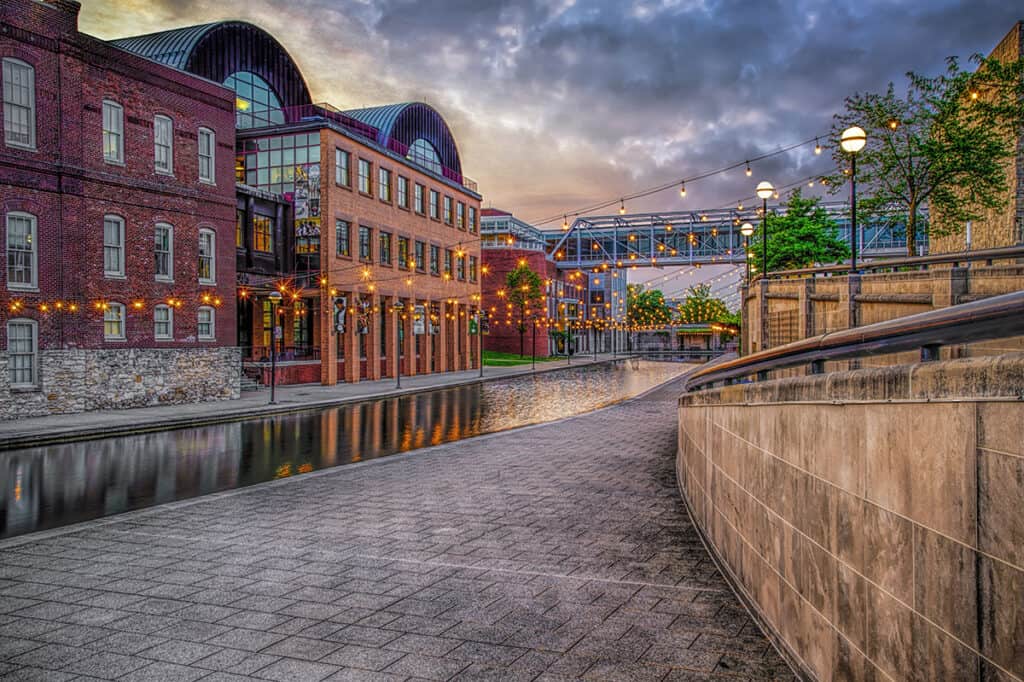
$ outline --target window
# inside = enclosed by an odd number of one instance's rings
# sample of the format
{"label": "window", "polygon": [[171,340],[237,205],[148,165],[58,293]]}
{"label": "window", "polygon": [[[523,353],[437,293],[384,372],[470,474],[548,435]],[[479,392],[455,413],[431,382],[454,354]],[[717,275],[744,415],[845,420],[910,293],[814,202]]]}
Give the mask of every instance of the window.
{"label": "window", "polygon": [[473,233],[477,232],[477,209],[473,206],[469,206],[469,231]]}
{"label": "window", "polygon": [[253,220],[253,246],[254,250],[268,253],[273,252],[274,244],[275,219],[269,216],[255,214]]}
{"label": "window", "polygon": [[114,163],[123,163],[123,108],[115,102],[104,100],[102,104],[103,148],[104,161]]}
{"label": "window", "polygon": [[359,159],[358,166],[358,190],[362,193],[367,194],[371,194],[371,165],[369,161],[363,159]]}
{"label": "window", "polygon": [[199,306],[197,313],[198,320],[197,331],[198,339],[202,341],[210,341],[215,340],[215,323],[214,308],[206,306]]}
{"label": "window", "polygon": [[335,184],[347,187],[351,187],[350,164],[351,154],[347,151],[335,148]]}
{"label": "window", "polygon": [[163,174],[173,174],[173,121],[166,116],[158,115],[154,119],[154,155],[155,172]]}
{"label": "window", "polygon": [[104,276],[109,277],[125,277],[125,222],[120,216],[108,215],[104,217]]}
{"label": "window", "polygon": [[439,175],[442,174],[442,166],[439,154],[433,144],[422,138],[417,138],[410,147],[406,158]]}
{"label": "window", "polygon": [[336,255],[340,256],[351,257],[350,246],[350,225],[347,221],[341,220],[336,220]]}
{"label": "window", "polygon": [[391,246],[392,236],[390,233],[380,232],[378,241],[379,243],[379,262],[384,265],[391,265]]}
{"label": "window", "polygon": [[456,263],[456,275],[457,279],[461,281],[465,280],[466,276],[465,272],[466,268],[466,259],[464,255],[456,256],[455,265]]}
{"label": "window", "polygon": [[456,205],[456,225],[459,229],[464,230],[466,229],[465,216],[465,204],[462,202],[458,202]]}
{"label": "window", "polygon": [[430,273],[434,275],[440,274],[439,266],[440,252],[440,247],[431,244],[430,249]]}
{"label": "window", "polygon": [[398,253],[399,267],[403,269],[411,269],[409,249],[409,238],[399,236],[398,241]]}
{"label": "window", "polygon": [[450,225],[452,224],[452,198],[445,195],[444,200],[444,223]]}
{"label": "window", "polygon": [[244,248],[244,229],[246,216],[246,212],[240,209],[236,209],[236,247],[240,248]]}
{"label": "window", "polygon": [[4,59],[2,64],[4,128],[5,144],[13,146],[34,148],[36,143],[35,136],[35,109],[34,68],[27,63],[13,59]]}
{"label": "window", "polygon": [[162,281],[173,281],[173,228],[170,224],[157,223],[155,227],[155,279]]}
{"label": "window", "polygon": [[104,338],[107,340],[125,340],[125,306],[119,303],[107,303],[104,312]]}
{"label": "window", "polygon": [[282,194],[296,191],[296,180],[308,180],[308,165],[319,165],[321,159],[320,136],[319,132],[239,140],[236,155],[236,176],[239,182],[275,193]]}
{"label": "window", "polygon": [[425,243],[421,241],[415,241],[415,266],[417,270],[422,271],[425,269]]}
{"label": "window", "polygon": [[215,135],[212,130],[205,128],[199,128],[198,135],[198,147],[199,177],[200,181],[211,183],[215,183]]}
{"label": "window", "polygon": [[424,214],[424,193],[425,187],[417,183],[414,188],[414,211],[419,214]]}
{"label": "window", "polygon": [[469,256],[469,281],[475,283],[477,280],[477,258],[474,256]]}
{"label": "window", "polygon": [[397,181],[397,202],[399,207],[407,209],[409,208],[408,198],[408,179],[402,176],[398,176]]}
{"label": "window", "polygon": [[226,78],[223,84],[234,91],[236,95],[236,128],[240,129],[264,127],[270,125],[278,125],[286,122],[280,99],[269,84],[263,78],[250,72],[240,71],[233,73]]}
{"label": "window", "polygon": [[438,219],[439,215],[439,196],[438,192],[434,190],[430,190],[430,217],[433,219]]}
{"label": "window", "polygon": [[379,176],[378,181],[378,195],[381,200],[390,203],[392,199],[391,194],[391,171],[383,168],[379,168],[378,171]]}
{"label": "window", "polygon": [[371,236],[371,228],[364,226],[359,226],[359,259],[363,261],[372,261]]}
{"label": "window", "polygon": [[11,212],[6,215],[7,284],[9,289],[35,289],[38,285],[37,233],[37,218],[32,214]]}
{"label": "window", "polygon": [[444,274],[447,279],[450,279],[452,275],[452,250],[445,250],[444,259]]}
{"label": "window", "polygon": [[209,229],[199,229],[199,236],[198,267],[198,278],[200,284],[214,284],[216,275],[215,268],[215,232]]}
{"label": "window", "polygon": [[7,324],[7,343],[9,382],[11,388],[33,388],[37,386],[37,356],[38,352],[37,341],[37,324],[34,320],[24,319],[12,319]]}
{"label": "window", "polygon": [[154,338],[157,340],[173,340],[173,311],[169,306],[161,304],[154,307]]}

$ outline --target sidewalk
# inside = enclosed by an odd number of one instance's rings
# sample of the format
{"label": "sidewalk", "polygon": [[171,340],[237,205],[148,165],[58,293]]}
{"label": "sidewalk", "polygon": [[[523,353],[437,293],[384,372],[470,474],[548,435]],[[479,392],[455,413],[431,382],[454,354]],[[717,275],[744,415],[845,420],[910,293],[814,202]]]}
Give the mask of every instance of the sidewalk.
{"label": "sidewalk", "polygon": [[[83,439],[248,419],[256,416],[294,411],[388,397],[531,374],[531,364],[506,367],[484,367],[484,378],[480,378],[478,369],[407,377],[402,377],[402,389],[395,389],[395,379],[361,382],[354,384],[340,383],[333,387],[310,384],[283,386],[276,389],[276,405],[270,405],[270,388],[266,387],[254,392],[243,392],[239,400],[146,407],[122,410],[108,410],[49,416],[0,422],[0,451],[10,449]],[[615,358],[610,354],[575,356],[570,364],[556,361],[537,363],[536,374],[624,359],[621,355]]]}

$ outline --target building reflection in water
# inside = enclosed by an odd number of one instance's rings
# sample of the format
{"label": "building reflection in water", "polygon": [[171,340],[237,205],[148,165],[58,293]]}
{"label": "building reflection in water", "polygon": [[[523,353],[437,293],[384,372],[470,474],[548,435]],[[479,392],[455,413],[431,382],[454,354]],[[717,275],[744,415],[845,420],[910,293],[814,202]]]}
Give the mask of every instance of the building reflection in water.
{"label": "building reflection in water", "polygon": [[618,364],[459,387],[393,398],[225,424],[0,452],[0,537],[21,534],[200,495],[457,440],[481,434],[582,413],[638,393],[682,371],[683,366],[657,363]]}

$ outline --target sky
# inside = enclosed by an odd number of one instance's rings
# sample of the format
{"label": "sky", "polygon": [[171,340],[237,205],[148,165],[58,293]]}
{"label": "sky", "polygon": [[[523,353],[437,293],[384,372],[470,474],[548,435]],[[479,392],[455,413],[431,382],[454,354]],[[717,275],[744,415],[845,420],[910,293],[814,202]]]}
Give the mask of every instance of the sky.
{"label": "sky", "polygon": [[[931,75],[942,71],[946,57],[988,53],[1024,14],[1024,7],[1010,0],[919,0],[915,2],[830,0],[519,0],[83,0],[80,29],[106,39],[225,19],[246,19],[271,32],[293,56],[308,81],[313,99],[346,109],[409,100],[427,101],[446,117],[459,145],[465,174],[478,182],[486,206],[501,207],[532,223],[557,216],[551,227],[583,207],[748,159],[827,132],[845,97],[859,91],[883,91],[891,80],[900,86],[908,69]],[[752,178],[741,168],[688,186],[685,200],[673,190],[627,203],[627,211],[715,208],[752,195],[755,184],[765,178],[780,186],[829,170],[830,154],[813,155],[812,145],[752,165]]]}

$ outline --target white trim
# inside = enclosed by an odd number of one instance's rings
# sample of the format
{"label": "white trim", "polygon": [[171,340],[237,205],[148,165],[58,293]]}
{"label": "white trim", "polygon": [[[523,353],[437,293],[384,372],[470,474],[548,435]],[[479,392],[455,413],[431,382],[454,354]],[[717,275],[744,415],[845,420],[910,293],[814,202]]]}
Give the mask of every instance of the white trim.
{"label": "white trim", "polygon": [[[154,264],[155,280],[162,282],[174,282],[174,226],[165,222],[157,222],[154,226]],[[166,228],[169,234],[168,245],[168,256],[167,260],[168,274],[162,274],[156,273],[156,235],[161,228]]]}
{"label": "white trim", "polygon": [[[108,214],[103,216],[103,259],[104,277],[117,279],[126,277],[126,223],[124,218],[115,214]],[[120,252],[119,257],[119,269],[108,269],[107,264],[107,248],[119,248]],[[108,222],[118,225],[119,239],[119,245],[109,244],[107,240],[107,226]]]}
{"label": "white trim", "polygon": [[[198,259],[197,270],[199,273],[199,284],[212,285],[216,284],[216,232],[209,227],[199,228]],[[209,272],[210,276],[206,279],[201,275],[203,257],[202,253],[203,237],[209,235],[210,255],[209,253],[210,265]]]}
{"label": "white trim", "polygon": [[[214,131],[207,127],[199,127],[197,135],[198,173],[200,182],[212,184],[216,185],[216,135]],[[203,170],[204,159],[208,157],[203,152],[203,140],[204,136],[208,136],[209,140],[209,174],[204,177]]]}
{"label": "white trim", "polygon": [[[39,368],[38,321],[28,318],[11,318],[6,324],[8,363],[8,381],[11,389],[35,389],[39,387]],[[11,376],[13,369],[11,362],[11,325],[26,325],[30,328],[31,340],[31,374],[32,380],[28,382],[14,382]]]}
{"label": "white trim", "polygon": [[[36,216],[27,212],[13,211],[6,214],[5,221],[5,265],[8,290],[17,290],[22,291],[27,290],[38,291],[38,264],[39,260],[38,235],[38,220]],[[31,279],[29,283],[10,282],[11,272],[9,266],[10,253],[11,218],[23,219],[28,221],[31,265],[30,269]]]}
{"label": "white trim", "polygon": [[[161,114],[156,114],[153,120],[154,160],[154,170],[157,174],[166,175],[173,175],[174,171],[174,155],[173,150],[174,146],[173,139],[174,134],[173,125],[173,120],[168,116]],[[161,166],[160,155],[161,157],[161,151],[166,148],[167,157],[165,166]],[[165,132],[167,138],[165,143],[161,143],[161,139]],[[166,130],[163,130],[163,124],[166,124]]]}
{"label": "white trim", "polygon": [[[109,341],[122,341],[126,340],[126,305],[115,302],[108,302],[104,311],[103,321],[104,323],[104,340]],[[120,311],[120,335],[107,334],[107,314],[119,309]],[[113,323],[112,319],[110,322]]]}
{"label": "white trim", "polygon": [[[216,317],[215,308],[208,306],[200,306],[197,310],[197,338],[201,341],[216,341]],[[209,312],[209,334],[204,334],[201,330],[204,323],[201,318],[202,313]]]}
{"label": "white trim", "polygon": [[[174,329],[173,324],[174,316],[174,312],[171,306],[164,304],[159,304],[154,307],[154,312],[153,316],[154,322],[154,339],[157,341],[174,341]],[[161,322],[157,320],[157,311],[162,311],[168,312],[168,317],[166,321],[168,328],[168,334],[159,334],[157,325]]]}
{"label": "white trim", "polygon": [[[118,102],[111,100],[103,100],[101,110],[101,126],[102,132],[101,145],[104,162],[122,165],[124,162],[124,108]],[[112,138],[116,137],[117,145],[113,155],[107,152],[108,135]],[[108,121],[108,110],[111,116]]]}
{"label": "white trim", "polygon": [[[4,138],[6,146],[36,151],[36,119],[37,113],[35,85],[35,69],[33,65],[15,58],[3,58],[0,70],[0,78],[3,84],[2,97],[4,108]],[[11,123],[8,111],[8,105],[28,110],[27,132],[29,139],[27,143],[9,139],[8,135],[16,133],[7,127]],[[15,102],[13,98],[13,67],[25,68],[27,72],[27,103]],[[10,84],[11,90],[7,89]]]}

